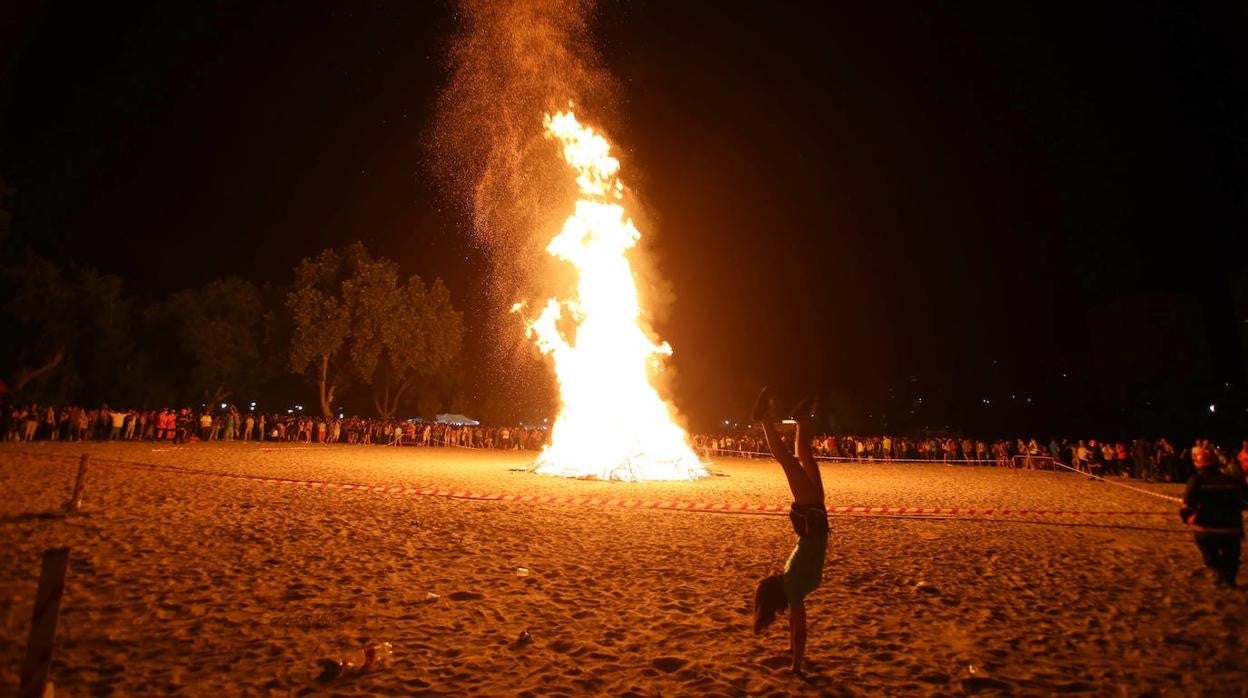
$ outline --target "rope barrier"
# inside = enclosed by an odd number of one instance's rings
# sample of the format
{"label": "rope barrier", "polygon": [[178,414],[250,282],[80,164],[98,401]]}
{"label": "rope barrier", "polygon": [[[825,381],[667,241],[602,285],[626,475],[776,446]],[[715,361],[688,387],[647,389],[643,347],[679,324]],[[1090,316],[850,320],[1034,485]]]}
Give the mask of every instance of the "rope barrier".
{"label": "rope barrier", "polygon": [[1051,460],[1054,464],[1068,470],[1108,484],[1150,496],[1178,503],[1182,503],[1182,498],[1172,496],[1159,493],[1107,479],[1103,477],[1084,472],[1055,460]]}
{"label": "rope barrier", "polygon": [[[868,462],[911,463],[922,463],[935,464],[939,463],[960,464],[987,464],[996,465],[999,461],[995,459],[913,459],[871,457],[833,456],[826,456],[816,455],[814,460],[830,462],[853,462],[864,463]],[[702,449],[709,454],[712,450],[716,455],[723,454],[734,454],[758,458],[770,459],[773,455],[769,452],[726,449]]]}
{"label": "rope barrier", "polygon": [[[998,460],[970,459],[928,460],[922,459],[864,458],[829,456],[814,456],[817,461],[870,463],[920,463],[935,464],[939,463],[960,464],[997,464]],[[1044,460],[1066,470],[1118,487],[1161,499],[1178,503],[1182,502],[1181,498],[1156,492],[1108,479],[1104,477],[1085,472],[1046,456],[1034,456],[1038,460]],[[770,458],[772,454],[761,452],[717,449],[717,453],[730,453],[746,455],[753,457]]]}
{"label": "rope barrier", "polygon": [[[541,504],[564,504],[576,506],[609,506],[636,509],[651,509],[761,515],[789,515],[788,505],[692,502],[542,495],[521,495],[505,493],[478,493],[429,487],[423,488],[387,485],[259,476],[113,459],[92,459],[96,463],[126,468],[312,488],[375,492],[411,496],[427,496],[478,501],[496,501]],[[1170,517],[1174,512],[1147,511],[1022,509],[987,507],[907,507],[885,506],[832,506],[827,508],[829,514],[843,515],[938,516],[988,517],[1091,516]],[[26,456],[74,460],[72,456],[15,452]]]}

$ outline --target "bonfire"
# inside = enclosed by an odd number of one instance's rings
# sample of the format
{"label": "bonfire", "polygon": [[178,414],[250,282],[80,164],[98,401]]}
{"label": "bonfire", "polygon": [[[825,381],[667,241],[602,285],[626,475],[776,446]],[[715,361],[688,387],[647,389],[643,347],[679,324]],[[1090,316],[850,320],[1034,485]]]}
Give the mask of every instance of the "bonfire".
{"label": "bonfire", "polygon": [[560,392],[561,407],[552,428],[551,443],[540,453],[534,468],[542,474],[630,481],[693,479],[706,476],[706,470],[692,450],[685,430],[674,421],[671,407],[662,399],[654,383],[672,349],[668,343],[651,338],[642,327],[643,314],[628,253],[641,237],[622,205],[624,187],[618,177],[619,161],[610,155],[610,144],[603,136],[579,122],[571,110],[545,116],[546,135],[561,143],[563,157],[575,172],[579,194],[574,210],[546,251],[573,266],[577,272],[576,296],[569,299],[550,298],[527,329],[542,352],[552,357]]}

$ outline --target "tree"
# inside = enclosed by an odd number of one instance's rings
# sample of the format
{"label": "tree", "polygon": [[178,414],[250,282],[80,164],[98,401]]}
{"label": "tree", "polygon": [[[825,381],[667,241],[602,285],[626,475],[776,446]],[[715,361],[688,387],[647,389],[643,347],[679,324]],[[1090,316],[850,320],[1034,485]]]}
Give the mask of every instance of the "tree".
{"label": "tree", "polygon": [[327,249],[314,259],[304,258],[295,269],[294,287],[287,295],[286,305],[292,316],[294,327],[290,350],[290,367],[293,371],[307,375],[318,385],[318,399],[323,417],[332,416],[332,402],[338,390],[345,387],[352,376],[347,341],[351,334],[352,310],[342,288],[361,265],[371,264],[371,257],[362,244],[356,241],[342,251]]}
{"label": "tree", "polygon": [[412,389],[446,371],[459,353],[463,335],[462,315],[453,308],[448,291],[439,279],[428,287],[416,275],[403,282],[396,263],[372,256],[358,241],[341,250],[324,250],[316,259],[305,259],[295,269],[295,284],[286,299],[294,324],[290,355],[290,369],[306,374],[318,385],[318,398],[323,416],[332,416],[333,399],[357,381],[372,387],[374,405],[380,415],[391,418]]}
{"label": "tree", "polygon": [[74,351],[76,365],[82,381],[82,393],[87,399],[126,405],[140,405],[146,396],[145,379],[148,364],[146,352],[137,340],[136,319],[142,307],[138,300],[127,294],[122,278],[82,268],[75,273],[73,291],[77,307],[78,341]]}
{"label": "tree", "polygon": [[189,372],[185,382],[195,393],[211,404],[222,402],[241,392],[252,393],[259,387],[263,374],[264,364],[261,349],[264,336],[266,315],[260,289],[251,283],[234,277],[212,281],[199,288],[176,292],[165,302],[162,314],[164,321],[172,331],[175,345]]}
{"label": "tree", "polygon": [[57,265],[34,255],[28,255],[24,263],[6,267],[3,274],[5,303],[3,307],[3,328],[7,336],[21,339],[6,343],[3,350],[10,389],[19,396],[38,379],[46,377],[61,365],[78,337],[78,325],[75,319],[75,294],[71,284]]}
{"label": "tree", "polygon": [[23,399],[64,401],[74,394],[89,400],[135,401],[144,391],[140,379],[147,362],[134,336],[137,303],[128,295],[120,278],[86,269],[70,269],[67,273],[53,263],[29,253],[23,264],[9,266],[3,269],[3,297],[7,299],[0,309],[0,332],[17,339],[0,347],[1,362],[7,367],[13,391]]}
{"label": "tree", "polygon": [[372,389],[374,406],[381,417],[392,418],[406,394],[414,387],[426,387],[449,373],[460,352],[463,336],[463,315],[454,309],[449,292],[439,278],[427,287],[417,275],[401,283],[394,265],[372,269],[376,274],[359,284],[352,283],[349,287],[360,311],[352,340],[352,357],[359,375]]}

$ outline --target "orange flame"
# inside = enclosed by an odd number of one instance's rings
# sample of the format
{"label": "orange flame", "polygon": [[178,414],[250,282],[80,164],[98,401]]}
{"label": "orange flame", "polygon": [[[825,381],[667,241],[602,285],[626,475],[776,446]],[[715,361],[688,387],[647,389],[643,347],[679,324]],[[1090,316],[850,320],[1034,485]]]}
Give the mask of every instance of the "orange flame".
{"label": "orange flame", "polygon": [[[624,189],[617,175],[620,163],[610,155],[610,143],[591,128],[581,125],[570,111],[545,116],[546,136],[560,140],[565,161],[577,171],[578,199],[560,234],[546,247],[549,253],[572,264],[578,272],[576,300],[548,299],[540,315],[527,326],[541,351],[552,356],[563,404],[552,428],[551,444],[542,451],[536,463],[537,472],[554,475],[631,481],[694,479],[708,474],[689,446],[686,432],[673,421],[669,408],[650,381],[672,349],[666,342],[654,343],[640,327],[641,309],[627,252],[641,236],[620,203]],[[571,342],[557,327],[564,317],[575,323],[575,339]]]}

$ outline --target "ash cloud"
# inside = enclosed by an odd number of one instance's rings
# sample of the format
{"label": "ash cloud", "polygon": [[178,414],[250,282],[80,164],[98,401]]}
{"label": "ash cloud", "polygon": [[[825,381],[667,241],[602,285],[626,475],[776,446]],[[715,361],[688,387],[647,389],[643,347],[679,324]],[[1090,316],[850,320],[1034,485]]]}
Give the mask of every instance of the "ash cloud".
{"label": "ash cloud", "polygon": [[458,4],[461,29],[452,42],[448,55],[450,79],[440,97],[430,148],[435,172],[460,195],[472,219],[474,240],[487,251],[496,266],[492,291],[510,305],[534,274],[533,261],[544,261],[544,247],[558,230],[575,197],[575,187],[555,143],[543,137],[543,116],[573,103],[600,124],[613,110],[613,85],[592,44],[591,27],[595,3],[582,0],[461,0]]}
{"label": "ash cloud", "polygon": [[[593,47],[591,28],[596,4],[585,0],[461,0],[456,4],[460,28],[447,52],[449,79],[441,94],[427,152],[437,178],[458,196],[472,223],[472,239],[489,261],[486,290],[489,342],[486,384],[502,389],[506,403],[522,411],[537,387],[551,384],[518,317],[507,310],[516,300],[539,299],[551,294],[549,279],[558,277],[544,249],[570,211],[577,192],[556,145],[544,137],[543,115],[573,104],[602,124],[614,111],[614,85]],[[496,418],[524,416],[496,406],[484,410],[503,413]],[[553,385],[537,399],[553,400]]]}

